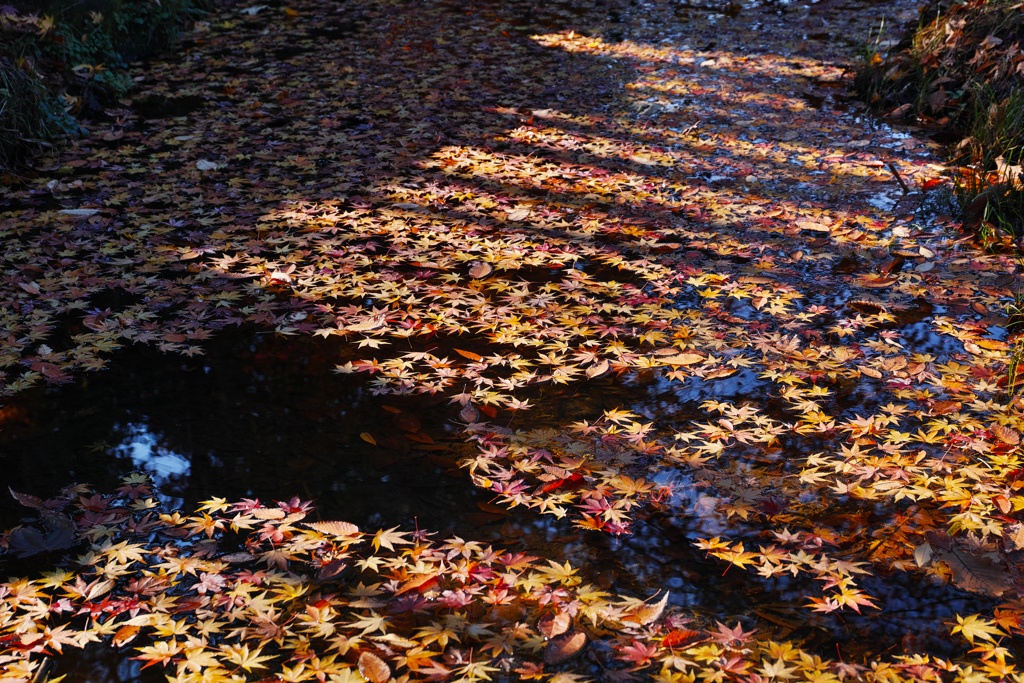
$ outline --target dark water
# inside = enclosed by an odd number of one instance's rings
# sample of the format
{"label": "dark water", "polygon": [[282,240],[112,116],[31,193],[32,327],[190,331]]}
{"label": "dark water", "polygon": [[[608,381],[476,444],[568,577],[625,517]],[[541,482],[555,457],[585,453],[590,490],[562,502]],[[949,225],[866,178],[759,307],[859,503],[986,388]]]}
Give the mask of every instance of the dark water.
{"label": "dark water", "polygon": [[[365,529],[419,527],[574,564],[588,580],[610,591],[645,597],[667,588],[673,604],[694,612],[706,627],[718,621],[759,628],[769,637],[796,641],[823,656],[861,662],[891,645],[885,656],[924,651],[952,656],[964,653],[944,635],[954,614],[985,611],[991,601],[903,573],[865,578],[859,584],[884,609],[867,614],[815,615],[803,605],[821,590],[812,580],[781,577],[767,580],[705,556],[692,545],[696,538],[715,534],[714,520],[669,510],[642,515],[627,537],[581,531],[570,524],[520,508],[505,512],[491,504],[491,493],[474,488],[457,461],[473,452],[454,423],[459,409],[445,398],[374,396],[358,377],[334,375],[333,367],[349,359],[341,342],[230,332],[204,344],[207,355],[188,359],[138,347],[119,350],[108,369],[68,386],[26,392],[0,410],[0,482],[19,491],[47,497],[71,482],[86,482],[110,491],[123,474],[140,469],[154,476],[167,503],[186,511],[207,498],[314,499],[321,518],[347,520]],[[751,369],[721,380],[669,382],[650,372],[534,390],[532,410],[500,414],[502,426],[527,429],[595,419],[606,409],[627,408],[667,429],[709,419],[698,407],[704,400],[762,400],[767,415],[781,420],[782,401],[768,398],[770,384]],[[68,681],[165,680],[160,666],[141,672],[130,647],[119,653],[104,645],[62,657],[54,673],[69,673]],[[947,357],[958,344],[934,333],[929,316],[947,312],[916,302],[894,324],[913,351]],[[143,119],[164,120],[219,106],[215,100],[195,96],[136,99],[135,110]],[[838,418],[870,413],[880,386],[867,379],[840,389],[824,408]],[[558,27],[575,16],[571,3],[535,4],[515,25],[526,27]],[[689,503],[701,492],[686,472],[657,472],[658,482],[675,484],[682,502]],[[0,561],[0,575],[29,575],[44,568],[43,557]],[[835,514],[884,526],[891,509],[836,509]],[[846,105],[837,94],[802,94],[810,108],[843,111]],[[0,494],[0,529],[17,524],[26,510]],[[849,306],[850,293],[832,290],[807,301],[840,311]],[[356,30],[345,22],[306,31],[310,38],[337,40]],[[819,444],[783,439],[784,458],[796,461]],[[631,17],[618,12],[607,19],[617,27],[608,40],[624,40]],[[300,61],[304,47],[285,47],[271,54],[275,61]],[[836,275],[864,272],[866,262],[837,263]],[[728,312],[748,320],[754,310],[737,300]],[[339,118],[343,127],[369,126],[370,118]],[[726,8],[725,2],[706,8],[680,6],[680,10],[708,13]],[[888,210],[896,200],[880,193],[879,204]],[[677,302],[682,309],[699,306],[697,299]],[[823,43],[832,38],[824,34],[810,37]],[[371,434],[376,446],[360,437]]]}
{"label": "dark water", "polygon": [[[642,515],[630,535],[617,537],[574,529],[569,522],[517,508],[508,513],[490,504],[490,494],[475,488],[456,463],[471,452],[454,423],[458,410],[444,398],[374,396],[356,379],[331,372],[345,349],[333,340],[238,335],[209,342],[206,356],[190,358],[163,355],[142,347],[120,351],[109,369],[88,376],[79,384],[27,392],[3,408],[0,459],[7,486],[46,498],[70,482],[87,482],[108,491],[125,472],[142,470],[153,474],[167,503],[187,511],[206,498],[314,499],[321,519],[345,519],[367,530],[395,526],[433,530],[572,563],[600,587],[641,597],[668,588],[673,603],[691,610],[712,627],[717,620],[756,626],[777,639],[797,639],[831,657],[837,649],[851,662],[877,649],[878,638],[898,645],[909,633],[928,651],[955,653],[942,625],[957,612],[977,611],[985,600],[903,574],[867,578],[862,585],[884,609],[864,617],[844,612],[841,617],[814,615],[801,605],[817,591],[813,581],[778,577],[767,581],[707,557],[692,545],[695,538],[716,533],[708,519],[665,511]],[[698,404],[712,396],[722,401],[763,393],[762,381],[753,372],[741,372],[723,381],[680,385],[637,374],[617,383],[607,378],[548,390],[535,396],[536,407],[503,422],[511,428],[557,427],[626,405],[647,418],[680,426],[700,415]],[[69,680],[163,680],[157,666],[141,673],[131,653],[95,648],[60,659],[58,671],[73,672]],[[687,474],[669,471],[659,475],[661,482],[674,484],[684,501],[698,494]],[[5,528],[16,524],[25,511],[10,498],[0,495],[0,522]],[[0,569],[20,576],[43,568],[36,557]],[[851,404],[871,398],[869,393],[842,399]],[[363,432],[373,435],[375,446],[359,437]]]}

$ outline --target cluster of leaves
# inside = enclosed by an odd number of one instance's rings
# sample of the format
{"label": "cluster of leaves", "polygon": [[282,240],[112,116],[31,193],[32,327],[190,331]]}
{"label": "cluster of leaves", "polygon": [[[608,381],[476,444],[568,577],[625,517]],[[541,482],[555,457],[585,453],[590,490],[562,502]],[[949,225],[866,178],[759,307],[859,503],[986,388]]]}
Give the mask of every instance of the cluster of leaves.
{"label": "cluster of leaves", "polygon": [[[668,594],[644,600],[611,595],[581,581],[573,567],[456,538],[436,542],[424,531],[380,530],[371,535],[344,521],[311,521],[312,504],[297,498],[267,506],[254,499],[231,504],[222,499],[206,500],[192,516],[163,509],[145,475],[128,475],[114,494],[102,494],[85,485],[69,486],[51,500],[15,492],[20,503],[39,512],[39,518],[0,535],[0,549],[30,554],[42,533],[38,527],[59,525],[75,530],[66,545],[88,545],[88,550],[37,579],[15,578],[0,584],[0,680],[33,680],[45,658],[98,641],[132,649],[145,666],[163,665],[175,671],[169,680],[204,682],[253,680],[302,681],[453,681],[520,680],[585,681],[575,671],[599,672],[604,681],[642,671],[664,681],[726,680],[888,680],[905,676],[963,681],[1013,674],[1002,653],[963,664],[916,655],[865,666],[827,660],[788,644],[759,639],[756,633],[720,623],[707,627],[667,607]],[[967,640],[997,650],[1006,625],[974,615],[949,626]]]}
{"label": "cluster of leaves", "polygon": [[[170,118],[151,124],[127,109],[70,155],[18,195],[31,204],[52,196],[55,206],[12,212],[3,237],[20,245],[5,255],[4,393],[13,394],[37,382],[66,383],[75,372],[102,367],[106,353],[125,343],[156,343],[161,350],[200,354],[199,341],[225,325],[253,323],[287,333],[341,335],[357,341],[356,349],[386,347],[392,339],[424,340],[424,354],[341,366],[380,372],[378,383],[408,391],[436,390],[454,383],[450,360],[429,352],[433,338],[473,334],[469,352],[487,358],[478,341],[504,346],[488,374],[473,366],[464,369],[484,394],[499,380],[509,385],[596,375],[603,365],[661,363],[651,352],[673,344],[682,353],[712,342],[729,324],[701,322],[734,308],[712,300],[709,314],[685,306],[699,302],[680,286],[688,278],[740,288],[723,302],[751,300],[757,310],[789,310],[839,284],[852,290],[886,288],[943,301],[966,302],[967,291],[949,296],[941,267],[919,276],[940,262],[924,242],[938,236],[894,225],[871,209],[824,211],[816,200],[842,177],[844,192],[868,194],[892,178],[853,125],[838,133],[849,147],[824,154],[793,137],[792,122],[790,99],[747,84],[775,73],[831,82],[838,69],[777,58],[702,57],[693,51],[603,41],[566,34],[539,36],[527,46],[491,28],[510,58],[539,59],[535,45],[630,62],[639,69],[637,87],[675,97],[724,97],[750,126],[780,138],[756,145],[735,135],[728,121],[708,122],[700,139],[677,131],[682,111],[640,125],[628,109],[615,116],[490,106],[487,132],[432,150],[435,124],[454,135],[478,97],[439,101],[429,79],[448,78],[450,66],[424,64],[405,43],[369,44],[382,14],[356,15],[370,26],[324,51],[317,101],[286,91],[267,99],[261,77],[240,75],[204,56],[202,86],[180,87],[173,63],[143,88],[146,99],[213,92],[230,104],[202,135],[186,120]],[[203,25],[201,51],[218,51],[253,32],[266,52],[313,44],[315,31],[338,30],[312,6],[304,23],[266,24],[225,13],[219,31]],[[350,126],[335,101],[373,99],[378,79],[365,79],[383,63],[439,71],[430,78],[395,72],[394,102],[375,123]],[[886,252],[867,258],[888,265],[885,278],[816,275],[809,291],[790,291],[803,274],[844,256],[861,261],[873,247],[922,261],[913,274],[897,275]],[[231,142],[211,148],[221,129],[250,132],[275,150],[256,153]],[[919,159],[902,165],[902,177],[922,183],[937,168]],[[443,25],[439,35],[455,44],[468,39],[463,28]],[[807,189],[781,195],[771,185],[791,180]],[[507,391],[477,399],[516,406]],[[979,299],[990,310],[999,299],[991,287]],[[579,361],[565,354],[570,345],[583,346]],[[680,165],[693,174],[687,181],[671,175]],[[706,333],[688,338],[686,319]],[[482,96],[489,74],[477,68]],[[793,251],[794,238],[815,245]],[[703,364],[698,374],[726,370]],[[752,259],[737,275],[725,272]],[[697,105],[687,119],[705,115]],[[161,183],[141,182],[151,172]]]}
{"label": "cluster of leaves", "polygon": [[14,3],[25,7],[22,13],[17,6],[4,5],[0,12],[0,91],[5,105],[0,113],[0,167],[10,168],[29,150],[79,132],[78,116],[97,112],[101,105],[109,104],[128,93],[132,82],[125,70],[126,61],[172,46],[180,27],[199,16],[208,5],[204,0],[172,0],[136,2],[125,0],[108,0],[82,7],[82,3],[58,2]]}
{"label": "cluster of leaves", "polygon": [[[622,534],[650,511],[707,520],[701,547],[717,558],[770,576],[789,573],[825,583],[807,598],[822,613],[872,605],[857,578],[879,568],[927,572],[991,597],[1019,591],[1011,566],[1022,509],[1018,444],[1024,406],[1004,392],[1010,354],[998,325],[1018,264],[947,241],[939,219],[925,229],[888,199],[898,179],[920,188],[943,181],[925,143],[807,106],[841,79],[842,65],[783,45],[804,35],[801,23],[778,19],[770,30],[738,17],[736,27],[778,42],[750,53],[712,48],[723,29],[709,24],[686,35],[701,49],[657,32],[679,24],[655,6],[630,41],[570,30],[523,35],[523,3],[411,5],[398,0],[348,8],[344,24],[321,2],[218,12],[197,28],[180,58],[139,70],[140,102],[117,112],[66,155],[39,163],[39,176],[8,192],[20,206],[2,215],[0,367],[5,396],[101,367],[122,343],[152,344],[168,352],[200,354],[202,340],[229,325],[350,340],[336,370],[364,377],[375,394],[439,394],[458,406],[474,451],[464,462],[473,480],[503,503],[570,518],[586,529]],[[878,677],[918,667],[921,678],[1011,671],[1000,635],[1020,633],[1019,601],[990,614],[960,617],[983,661],[958,666],[924,654],[863,670],[736,634],[712,645],[673,622],[587,591],[529,561],[507,587],[499,556],[412,535],[366,551],[358,535],[300,526],[298,503],[271,509],[215,503],[191,517],[129,516],[149,533],[184,532],[141,558],[113,562],[167,579],[159,594],[190,597],[180,618],[135,614],[83,611],[98,628],[151,627],[180,675],[241,675],[224,646],[275,658],[294,677],[318,675],[309,666],[363,667],[423,678],[452,671],[465,678],[549,662],[592,638],[596,667],[653,666],[666,677]],[[515,432],[500,425],[541,399],[547,386],[582,382],[652,384],[697,404],[685,420],[619,408],[563,429]],[[245,572],[261,559],[273,579],[257,610],[268,623],[266,638],[239,624],[180,640],[158,629],[193,629],[238,585],[238,620],[256,619]],[[331,583],[334,560],[367,573],[374,595],[309,588],[324,605],[290,594],[289,572]],[[219,538],[235,519],[256,532],[224,551],[252,555],[235,567],[208,544],[181,542],[181,536]],[[39,607],[66,589],[51,587],[11,613],[11,633],[46,633]],[[10,534],[12,548],[58,546],[68,540],[68,524]],[[354,624],[375,612],[403,627],[398,640]],[[337,632],[360,641],[349,650],[308,648]],[[160,554],[211,563],[174,571]],[[311,608],[332,615],[322,636],[308,621]],[[421,642],[454,615],[453,636]],[[424,673],[398,660],[419,646]],[[493,604],[504,589],[526,612]],[[121,527],[122,513],[107,518],[99,508],[100,527]],[[119,583],[95,567],[82,580]],[[547,615],[567,630],[544,632]],[[384,614],[391,600],[414,607]]]}
{"label": "cluster of leaves", "polygon": [[[768,577],[782,572],[811,572],[836,593],[810,599],[815,608],[825,612],[872,603],[853,585],[853,575],[873,563],[886,570],[924,570],[967,590],[993,596],[1018,595],[1021,576],[1016,564],[1024,539],[1020,431],[1023,427],[1019,399],[1008,399],[999,385],[1013,352],[1007,343],[983,337],[983,326],[965,326],[943,317],[933,318],[935,332],[958,339],[968,353],[941,363],[932,354],[906,353],[900,332],[883,328],[893,315],[881,311],[842,319],[830,329],[832,335],[757,335],[748,344],[762,354],[730,367],[760,367],[760,377],[775,383],[776,406],[708,400],[702,408],[719,417],[670,432],[627,411],[611,410],[596,422],[582,422],[562,431],[547,429],[518,432],[483,423],[468,426],[481,451],[464,462],[478,485],[494,491],[506,506],[524,505],[560,517],[570,514],[581,528],[626,533],[633,519],[655,510],[674,515],[709,519],[711,527],[730,529],[731,540],[706,539],[700,543],[713,555]],[[834,396],[865,380],[871,383],[873,414],[837,414]],[[686,378],[653,362],[646,370],[678,382]],[[1013,629],[1021,630],[1020,610],[1011,604],[1005,612]],[[774,544],[752,553],[743,546],[766,540]],[[812,453],[796,460],[786,453]],[[852,345],[834,344],[849,337]],[[821,556],[806,554],[815,547]]]}

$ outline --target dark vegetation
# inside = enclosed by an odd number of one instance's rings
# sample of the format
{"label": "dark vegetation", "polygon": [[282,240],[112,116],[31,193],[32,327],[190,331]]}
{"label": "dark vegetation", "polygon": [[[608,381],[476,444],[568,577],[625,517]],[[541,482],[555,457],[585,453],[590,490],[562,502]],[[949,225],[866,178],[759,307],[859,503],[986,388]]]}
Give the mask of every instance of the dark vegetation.
{"label": "dark vegetation", "polygon": [[954,199],[966,229],[975,231],[988,247],[1018,239],[1024,229],[1024,189],[1021,178],[1022,151],[1024,147],[1024,53],[1020,52],[1024,34],[1024,16],[1020,4],[1004,0],[977,0],[962,3],[937,0],[922,8],[917,25],[908,27],[903,39],[887,51],[877,43],[867,53],[867,66],[858,76],[856,86],[874,108],[892,119],[917,118],[918,122],[946,128],[957,137],[949,152],[957,168]]}
{"label": "dark vegetation", "polygon": [[116,115],[117,100],[125,96],[133,84],[123,69],[127,62],[172,47],[181,28],[201,15],[209,6],[209,0],[14,0],[0,7],[0,168],[11,169],[29,153],[81,132],[81,119]]}

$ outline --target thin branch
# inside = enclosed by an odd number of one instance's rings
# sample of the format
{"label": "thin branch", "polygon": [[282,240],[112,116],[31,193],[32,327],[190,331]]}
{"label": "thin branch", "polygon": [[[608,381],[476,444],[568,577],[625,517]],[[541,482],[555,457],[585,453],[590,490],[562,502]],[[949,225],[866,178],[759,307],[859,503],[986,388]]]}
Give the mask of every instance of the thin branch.
{"label": "thin branch", "polygon": [[904,195],[910,194],[911,192],[909,188],[901,177],[896,167],[893,162],[889,161],[887,165],[893,174],[903,191]]}

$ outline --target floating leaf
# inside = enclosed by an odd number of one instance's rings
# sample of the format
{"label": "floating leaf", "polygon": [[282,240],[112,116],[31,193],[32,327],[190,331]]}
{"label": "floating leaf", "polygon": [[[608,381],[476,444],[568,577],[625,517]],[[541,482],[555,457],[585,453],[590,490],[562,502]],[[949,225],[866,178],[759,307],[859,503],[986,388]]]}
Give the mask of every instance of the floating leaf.
{"label": "floating leaf", "polygon": [[1003,495],[1000,494],[993,497],[993,501],[1004,515],[1009,514],[1012,510],[1012,505],[1010,501]]}
{"label": "floating leaf", "polygon": [[569,631],[550,639],[545,648],[543,657],[546,664],[555,665],[577,656],[587,643],[587,636],[581,631]]}
{"label": "floating leaf", "polygon": [[829,232],[831,228],[828,224],[826,224],[814,221],[797,221],[796,224],[800,229],[821,232]]}
{"label": "floating leaf", "polygon": [[610,364],[607,359],[602,359],[600,362],[587,368],[586,372],[587,378],[593,378],[601,375],[608,371]]}
{"label": "floating leaf", "polygon": [[395,416],[394,425],[404,432],[419,432],[422,427],[421,421],[414,415],[402,412]]}
{"label": "floating leaf", "polygon": [[358,662],[358,668],[361,675],[370,683],[386,683],[391,677],[391,671],[386,662],[376,655],[370,652],[362,652],[359,657]]}
{"label": "floating leaf", "polygon": [[914,553],[914,558],[918,567],[924,567],[930,562],[933,554],[933,550],[930,544],[926,541],[915,548]]}
{"label": "floating leaf", "polygon": [[382,329],[386,324],[386,319],[382,316],[375,317],[356,323],[350,325],[346,325],[344,329],[351,332],[363,333]]}
{"label": "floating leaf", "polygon": [[404,435],[408,440],[419,443],[426,444],[431,444],[435,443],[434,439],[429,434],[422,432],[409,432]]}
{"label": "floating leaf", "polygon": [[9,490],[13,498],[19,502],[23,506],[36,509],[41,509],[44,505],[44,500],[38,497],[30,494],[20,493],[15,491],[9,487]]}
{"label": "floating leaf", "polygon": [[1019,522],[1008,526],[1003,529],[1003,538],[1006,549],[1010,552],[1015,552],[1024,550],[1024,523]]}
{"label": "floating leaf", "polygon": [[[623,617],[623,621],[635,623],[644,626],[652,623],[658,619],[664,611],[670,595],[666,590],[664,596],[659,600],[653,603],[645,602],[626,613]],[[649,599],[652,600],[658,595],[656,594]]]}
{"label": "floating leaf", "polygon": [[247,552],[237,552],[224,555],[219,558],[222,561],[230,563],[242,563],[249,562],[256,559],[255,556]]}
{"label": "floating leaf", "polygon": [[857,281],[857,285],[862,287],[875,289],[888,288],[899,282],[899,278],[874,275],[867,275],[862,277]]}
{"label": "floating leaf", "polygon": [[567,631],[571,624],[571,618],[566,612],[558,611],[559,612],[545,614],[538,622],[538,629],[545,638],[550,638],[561,635]]}
{"label": "floating leaf", "polygon": [[493,272],[493,268],[490,263],[482,261],[475,261],[470,264],[469,273],[470,277],[474,279],[480,279],[488,276]]}
{"label": "floating leaf", "polygon": [[71,547],[77,541],[71,530],[64,527],[43,531],[31,526],[15,528],[9,535],[10,547],[20,559],[40,553],[60,550]]}
{"label": "floating leaf", "polygon": [[330,580],[337,577],[347,568],[348,564],[345,560],[339,558],[335,558],[322,565],[317,573],[316,581],[322,582]]}
{"label": "floating leaf", "polygon": [[662,647],[670,649],[677,649],[684,650],[707,641],[712,638],[705,633],[687,629],[673,629],[662,638],[661,643]]}
{"label": "floating leaf", "polygon": [[1019,444],[1021,440],[1020,433],[1013,429],[1000,424],[993,424],[990,428],[991,433],[1005,444],[1015,446]]}
{"label": "floating leaf", "polygon": [[423,588],[436,581],[437,577],[439,576],[439,572],[427,572],[429,573],[418,574],[403,583],[395,593],[396,596],[415,590],[422,590]]}
{"label": "floating leaf", "polygon": [[305,523],[306,526],[322,533],[342,537],[351,537],[360,535],[360,529],[354,524],[343,521],[319,521],[317,522]]}
{"label": "floating leaf", "polygon": [[138,625],[126,625],[117,630],[111,641],[114,647],[120,647],[130,642],[136,637],[139,632],[141,627]]}
{"label": "floating leaf", "polygon": [[677,365],[681,366],[686,365],[690,365],[702,362],[705,359],[703,355],[696,353],[680,353],[666,356],[659,356],[658,360],[663,363],[670,365]]}

